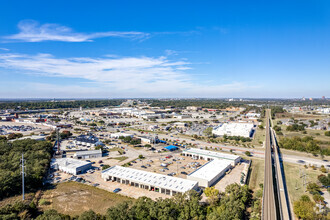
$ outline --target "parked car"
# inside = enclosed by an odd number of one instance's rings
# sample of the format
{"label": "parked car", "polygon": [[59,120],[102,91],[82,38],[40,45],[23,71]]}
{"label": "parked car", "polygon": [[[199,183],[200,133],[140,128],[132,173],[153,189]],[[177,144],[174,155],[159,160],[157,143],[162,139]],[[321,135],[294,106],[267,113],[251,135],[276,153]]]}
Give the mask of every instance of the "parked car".
{"label": "parked car", "polygon": [[188,175],[188,173],[183,171],[182,170],[181,174]]}
{"label": "parked car", "polygon": [[116,189],[112,191],[115,193],[117,193],[121,191],[121,189],[120,188],[116,188]]}

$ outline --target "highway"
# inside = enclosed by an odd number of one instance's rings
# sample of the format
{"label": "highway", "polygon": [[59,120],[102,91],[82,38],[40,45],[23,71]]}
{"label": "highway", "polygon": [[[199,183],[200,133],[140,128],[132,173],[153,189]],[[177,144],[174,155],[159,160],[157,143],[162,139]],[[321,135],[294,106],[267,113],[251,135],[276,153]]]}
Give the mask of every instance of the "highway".
{"label": "highway", "polygon": [[276,205],[275,197],[274,184],[274,180],[272,152],[271,140],[270,133],[269,116],[270,112],[267,110],[266,115],[267,113],[266,128],[266,132],[265,153],[265,170],[263,195],[262,208],[262,219],[267,220],[274,220],[278,219],[278,215]]}
{"label": "highway", "polygon": [[290,207],[288,199],[285,180],[281,162],[279,148],[277,144],[275,133],[272,129],[270,123],[270,110],[267,110],[266,115],[267,115],[266,126],[266,131],[265,154],[265,167],[264,186],[262,208],[262,219],[268,220],[269,219],[281,219],[287,220],[291,219]]}

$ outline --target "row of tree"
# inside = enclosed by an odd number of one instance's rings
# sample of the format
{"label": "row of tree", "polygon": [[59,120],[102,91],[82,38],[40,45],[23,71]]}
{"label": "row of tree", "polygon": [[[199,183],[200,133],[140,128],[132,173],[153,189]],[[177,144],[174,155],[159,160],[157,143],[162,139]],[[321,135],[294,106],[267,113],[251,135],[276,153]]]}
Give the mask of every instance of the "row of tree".
{"label": "row of tree", "polygon": [[20,106],[19,110],[30,109],[32,110],[37,109],[50,109],[71,108],[81,108],[79,107],[88,108],[104,107],[109,106],[116,106],[120,105],[123,101],[126,101],[123,99],[109,99],[105,100],[85,100],[63,101],[59,101],[55,102],[49,101],[34,101],[6,102],[1,102],[0,105],[0,109],[17,109],[17,106]]}
{"label": "row of tree", "polygon": [[282,148],[287,149],[294,150],[311,153],[319,153],[321,149],[318,143],[318,141],[313,139],[314,138],[310,136],[300,137],[295,136],[295,137],[290,138],[286,137],[287,138],[281,138],[279,141],[279,146]]}

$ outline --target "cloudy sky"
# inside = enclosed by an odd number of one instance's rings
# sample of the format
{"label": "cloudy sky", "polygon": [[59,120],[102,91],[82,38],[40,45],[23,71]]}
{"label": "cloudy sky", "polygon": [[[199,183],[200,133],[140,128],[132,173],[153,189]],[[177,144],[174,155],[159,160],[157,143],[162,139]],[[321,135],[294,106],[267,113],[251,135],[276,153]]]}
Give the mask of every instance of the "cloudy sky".
{"label": "cloudy sky", "polygon": [[219,98],[232,97],[269,98],[313,97],[330,96],[330,4],[328,0],[310,1],[299,0],[287,1],[185,1],[83,1],[61,1],[19,1],[0,1],[0,98],[110,98],[133,97],[206,97]]}

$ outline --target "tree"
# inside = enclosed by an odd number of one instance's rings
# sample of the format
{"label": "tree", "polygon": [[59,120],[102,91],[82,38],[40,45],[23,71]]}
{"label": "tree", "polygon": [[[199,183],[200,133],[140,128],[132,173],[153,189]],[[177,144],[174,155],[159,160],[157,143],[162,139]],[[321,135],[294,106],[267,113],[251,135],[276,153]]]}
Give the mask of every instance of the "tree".
{"label": "tree", "polygon": [[314,194],[313,196],[313,200],[317,203],[324,202],[324,197],[323,197],[319,194]]}
{"label": "tree", "polygon": [[206,136],[211,136],[212,134],[212,132],[213,128],[211,127],[206,128],[203,132]]}
{"label": "tree", "polygon": [[20,178],[21,180],[20,167],[20,160],[22,156],[22,152],[24,154],[26,170],[25,185],[26,192],[33,191],[42,187],[42,180],[47,171],[48,170],[53,151],[51,143],[46,141],[39,141],[28,139],[22,140],[17,140],[11,143],[3,141],[0,144],[0,199],[6,197],[15,195],[21,192],[21,185]]}
{"label": "tree", "polygon": [[311,193],[312,194],[319,194],[321,190],[320,191],[320,186],[315,183],[309,183],[307,186],[307,191]]}
{"label": "tree", "polygon": [[250,191],[246,185],[242,186],[239,185],[235,183],[235,184],[228,185],[225,190],[225,193],[221,195],[220,200],[219,206],[217,206],[213,207],[208,210],[207,219],[230,219],[228,220],[235,219],[244,219],[244,215],[246,207],[249,203],[251,201],[252,195]]}
{"label": "tree", "polygon": [[247,156],[251,156],[251,153],[248,151],[246,151],[245,154]]}
{"label": "tree", "polygon": [[86,211],[81,214],[78,219],[79,220],[101,220],[102,218],[102,216],[98,214],[97,214],[92,210],[88,210],[90,211]]}
{"label": "tree", "polygon": [[327,170],[324,166],[323,164],[320,168],[320,171],[324,173],[327,173]]}
{"label": "tree", "polygon": [[214,186],[210,187],[205,188],[204,192],[205,194],[208,198],[210,204],[213,205],[217,202],[219,201],[220,197],[219,191],[217,188],[216,190]]}
{"label": "tree", "polygon": [[57,210],[51,209],[50,210],[46,210],[43,214],[38,216],[36,219],[37,220],[62,220],[64,216],[56,211]]}
{"label": "tree", "polygon": [[298,218],[309,220],[311,220],[315,219],[315,214],[316,216],[314,209],[315,204],[309,200],[310,201],[306,201],[306,197],[303,198],[302,197],[299,201],[295,201],[294,204],[294,212]]}
{"label": "tree", "polygon": [[328,187],[330,186],[330,174],[329,174],[326,176],[322,174],[318,176],[318,179],[323,186]]}
{"label": "tree", "polygon": [[325,133],[325,136],[330,136],[330,131],[325,131],[324,135]]}
{"label": "tree", "polygon": [[257,126],[259,127],[259,129],[263,130],[264,128],[264,126],[262,125]]}
{"label": "tree", "polygon": [[9,140],[11,140],[23,137],[23,134],[21,133],[10,133],[7,138]]}

